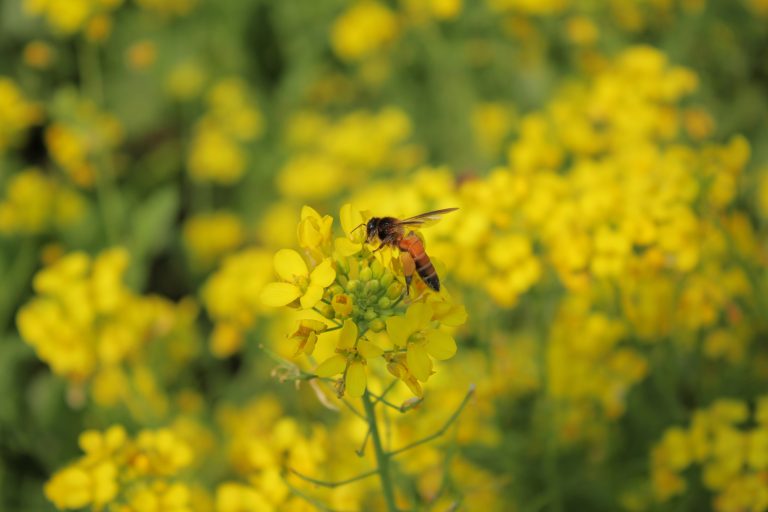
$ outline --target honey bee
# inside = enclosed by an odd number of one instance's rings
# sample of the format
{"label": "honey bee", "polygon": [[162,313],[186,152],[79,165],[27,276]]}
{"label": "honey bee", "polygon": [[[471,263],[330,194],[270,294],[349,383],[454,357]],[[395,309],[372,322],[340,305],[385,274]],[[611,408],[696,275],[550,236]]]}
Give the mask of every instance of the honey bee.
{"label": "honey bee", "polygon": [[425,213],[402,220],[392,217],[373,217],[366,224],[366,238],[368,243],[380,242],[379,246],[374,252],[388,246],[399,249],[408,291],[415,270],[429,288],[434,291],[440,291],[440,283],[438,275],[425,250],[423,242],[414,231],[406,231],[409,226],[419,226],[431,221],[436,221],[443,215],[459,208],[446,208]]}

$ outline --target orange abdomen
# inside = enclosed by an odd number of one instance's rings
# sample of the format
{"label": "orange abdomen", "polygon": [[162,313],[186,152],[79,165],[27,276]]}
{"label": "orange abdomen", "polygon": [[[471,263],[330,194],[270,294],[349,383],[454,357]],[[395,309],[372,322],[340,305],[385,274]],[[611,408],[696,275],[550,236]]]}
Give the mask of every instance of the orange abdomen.
{"label": "orange abdomen", "polygon": [[398,245],[400,250],[408,252],[414,260],[416,271],[429,288],[435,291],[439,291],[440,287],[439,279],[436,271],[425,250],[421,239],[411,233],[401,239]]}

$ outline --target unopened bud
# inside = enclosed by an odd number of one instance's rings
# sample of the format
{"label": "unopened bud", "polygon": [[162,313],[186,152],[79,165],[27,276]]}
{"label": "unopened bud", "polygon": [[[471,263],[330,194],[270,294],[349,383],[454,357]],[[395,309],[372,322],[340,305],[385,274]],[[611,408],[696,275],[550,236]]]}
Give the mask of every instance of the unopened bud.
{"label": "unopened bud", "polygon": [[333,319],[335,315],[334,308],[333,310],[332,306],[324,302],[318,302],[315,306],[320,313],[326,318]]}
{"label": "unopened bud", "polygon": [[378,279],[381,278],[384,272],[384,268],[382,264],[378,260],[374,260],[374,261],[370,266],[374,278]]}
{"label": "unopened bud", "polygon": [[369,329],[374,332],[380,332],[384,330],[386,326],[384,321],[379,318],[376,318],[369,323]]}
{"label": "unopened bud", "polygon": [[387,297],[394,300],[398,298],[402,295],[403,291],[403,286],[398,282],[394,282],[388,287],[387,292]]}
{"label": "unopened bud", "polygon": [[362,269],[361,270],[359,276],[360,281],[364,282],[369,281],[372,277],[373,273],[370,267],[366,267]]}
{"label": "unopened bud", "polygon": [[380,286],[379,280],[373,279],[366,283],[364,290],[366,294],[372,295],[373,294],[377,291],[379,290]]}
{"label": "unopened bud", "polygon": [[370,321],[374,320],[378,317],[378,313],[373,309],[369,308],[365,311],[364,316],[365,320]]}

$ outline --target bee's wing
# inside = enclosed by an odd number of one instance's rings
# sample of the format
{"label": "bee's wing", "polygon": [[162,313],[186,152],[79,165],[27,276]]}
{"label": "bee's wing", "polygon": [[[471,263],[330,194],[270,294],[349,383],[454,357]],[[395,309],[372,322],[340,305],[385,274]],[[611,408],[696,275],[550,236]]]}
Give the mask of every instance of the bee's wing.
{"label": "bee's wing", "polygon": [[443,215],[459,209],[454,207],[455,208],[447,208],[424,213],[405,219],[397,221],[399,225],[430,225],[438,221]]}

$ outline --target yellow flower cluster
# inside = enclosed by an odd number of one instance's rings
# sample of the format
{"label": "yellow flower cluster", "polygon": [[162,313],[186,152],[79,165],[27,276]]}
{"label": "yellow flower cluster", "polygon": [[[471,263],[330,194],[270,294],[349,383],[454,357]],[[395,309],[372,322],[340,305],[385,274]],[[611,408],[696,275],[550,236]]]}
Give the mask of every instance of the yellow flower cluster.
{"label": "yellow flower cluster", "polygon": [[[736,136],[724,144],[685,142],[689,109],[679,106],[698,81],[691,71],[669,65],[663,53],[648,47],[630,48],[587,82],[569,84],[544,110],[522,117],[505,166],[494,169],[486,176],[457,182],[448,169],[418,169],[409,180],[377,181],[359,190],[352,200],[373,210],[396,215],[450,205],[462,206],[462,215],[445,219],[431,231],[429,252],[467,286],[482,288],[499,305],[516,308],[524,299],[537,309],[546,307],[528,293],[535,285],[550,286],[555,277],[564,286],[556,300],[563,303],[554,325],[545,327],[549,343],[545,371],[555,381],[547,388],[560,400],[572,407],[564,424],[566,437],[580,437],[581,426],[595,416],[595,408],[610,419],[623,414],[627,394],[649,371],[642,351],[625,343],[628,334],[650,343],[673,338],[690,349],[700,334],[705,356],[740,361],[753,332],[743,313],[755,299],[747,267],[763,262],[753,225],[742,215],[730,211],[750,151],[745,139]],[[733,265],[733,251],[739,253],[746,266]],[[686,134],[699,140],[701,131]]]}
{"label": "yellow flower cluster", "polygon": [[[321,466],[326,472],[337,463],[329,458],[327,433],[321,425],[303,426],[293,418],[285,416],[279,402],[273,397],[267,395],[242,407],[227,405],[218,408],[216,418],[226,442],[224,448],[230,466],[243,481],[231,481],[220,484],[216,491],[217,512],[237,512],[243,510],[277,510],[296,511],[313,510],[305,502],[292,493],[284,476],[285,471],[289,468],[304,474],[315,474]],[[354,509],[359,503],[340,503],[349,493],[331,492],[326,498],[331,499],[335,508]]]}
{"label": "yellow flower cluster", "polygon": [[74,224],[82,217],[85,207],[83,199],[73,190],[35,168],[31,168],[11,176],[6,185],[6,195],[0,202],[0,233],[36,234],[46,231],[52,227],[60,228]]}
{"label": "yellow flower cluster", "polygon": [[260,297],[263,287],[272,280],[271,264],[273,255],[268,251],[262,249],[250,248],[228,256],[223,261],[222,265],[208,280],[203,288],[202,297],[208,313],[215,323],[210,342],[211,351],[218,357],[226,357],[238,351],[242,345],[245,331],[253,327],[258,317],[263,314],[265,309],[261,302]]}
{"label": "yellow flower cluster", "polygon": [[688,428],[672,427],[667,429],[658,443],[653,449],[651,458],[653,490],[658,500],[666,501],[685,492],[688,469],[700,466],[702,483],[714,493],[713,509],[719,512],[758,511],[768,510],[768,491],[765,486],[765,476],[768,469],[768,396],[763,396],[758,399],[752,415],[749,406],[745,401],[722,399],[714,402],[710,407],[694,412]]}
{"label": "yellow flower cluster", "polygon": [[44,134],[46,146],[53,161],[65,171],[74,184],[86,188],[94,186],[98,172],[106,172],[106,165],[111,165],[114,151],[122,141],[123,129],[117,118],[108,113],[100,111],[92,101],[79,97],[71,91],[65,91],[56,96],[52,111],[54,119],[47,127]]}
{"label": "yellow flower cluster", "polygon": [[90,40],[97,41],[103,40],[111,30],[111,20],[108,16],[123,4],[123,0],[24,0],[23,4],[25,12],[29,15],[43,17],[56,33],[67,36],[83,31]]}
{"label": "yellow flower cluster", "polygon": [[[593,309],[588,297],[570,296],[562,302],[548,341],[546,368],[548,376],[549,392],[554,399],[564,404],[561,421],[561,436],[565,439],[577,439],[589,436],[583,430],[584,420],[590,416],[604,417],[615,419],[625,413],[626,397],[631,387],[644,378],[649,366],[640,351],[620,344],[626,334],[625,323]],[[599,414],[595,414],[597,406]]]}
{"label": "yellow flower cluster", "polygon": [[386,108],[376,113],[359,111],[348,114],[337,120],[333,120],[317,113],[305,112],[295,115],[290,121],[286,135],[287,143],[295,155],[280,169],[277,179],[277,185],[283,196],[300,200],[326,198],[338,194],[340,190],[360,185],[372,172],[387,169],[402,170],[419,162],[422,152],[417,146],[405,143],[411,132],[411,124],[404,112],[396,108]]}
{"label": "yellow flower cluster", "polygon": [[22,92],[11,79],[0,76],[0,155],[20,140],[27,129],[39,121],[41,116],[41,108],[27,100]]}
{"label": "yellow flower cluster", "polygon": [[206,98],[208,110],[195,126],[187,161],[188,170],[191,176],[197,181],[228,185],[236,183],[246,170],[247,160],[245,144],[258,138],[264,129],[262,115],[251,98],[246,83],[238,78],[225,78],[214,84],[208,92]]}
{"label": "yellow flower cluster", "polygon": [[168,409],[167,399],[159,388],[158,375],[149,369],[150,342],[165,341],[153,344],[153,351],[173,365],[185,362],[194,354],[194,337],[189,334],[197,314],[196,306],[187,300],[176,305],[163,298],[136,295],[123,284],[122,279],[129,262],[128,252],[120,247],[101,252],[95,259],[81,252],[67,254],[36,275],[32,284],[37,295],[18,312],[17,325],[22,338],[34,348],[39,358],[50,366],[54,373],[68,379],[75,400],[87,384],[95,402],[109,407],[124,403],[136,417],[158,417]]}
{"label": "yellow flower cluster", "polygon": [[[308,206],[303,209],[298,231],[299,244],[304,254],[288,249],[277,251],[274,260],[275,270],[281,281],[265,285],[261,295],[264,304],[274,307],[293,305],[306,313],[291,338],[297,342],[297,354],[312,356],[317,345],[325,345],[325,352],[337,338],[331,353],[314,371],[323,379],[342,375],[336,381],[338,395],[362,396],[375,361],[383,361],[391,374],[400,379],[418,396],[422,396],[422,386],[433,372],[433,360],[451,359],[456,351],[456,344],[449,330],[464,323],[466,316],[463,306],[453,303],[447,293],[435,294],[428,291],[419,278],[413,283],[414,297],[407,295],[401,282],[402,274],[401,259],[386,253],[379,258],[365,242],[365,234],[361,229],[366,218],[348,204],[341,208],[340,220],[346,236],[334,239],[332,233],[332,217],[320,215]],[[332,331],[340,331],[333,336],[325,336]]]}
{"label": "yellow flower cluster", "polygon": [[79,443],[84,455],[75,462],[56,472],[44,487],[46,497],[59,509],[79,509],[89,505],[95,510],[101,510],[109,504],[112,510],[124,512],[192,512],[192,492],[188,485],[176,480],[193,461],[194,452],[191,447],[170,429],[142,430],[132,439],[121,425],[115,425],[102,432],[94,430],[85,431],[80,435]]}

